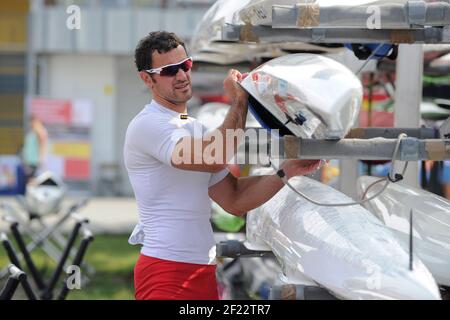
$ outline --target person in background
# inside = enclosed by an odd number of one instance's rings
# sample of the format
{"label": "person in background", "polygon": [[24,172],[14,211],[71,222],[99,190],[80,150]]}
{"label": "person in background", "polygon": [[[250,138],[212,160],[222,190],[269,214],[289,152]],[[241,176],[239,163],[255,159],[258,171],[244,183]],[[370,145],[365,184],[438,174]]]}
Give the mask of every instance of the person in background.
{"label": "person in background", "polygon": [[30,128],[25,137],[23,151],[22,155],[23,159],[26,182],[27,183],[36,176],[39,170],[43,166],[46,154],[47,145],[48,137],[47,131],[42,123],[36,116],[32,115],[30,119]]}

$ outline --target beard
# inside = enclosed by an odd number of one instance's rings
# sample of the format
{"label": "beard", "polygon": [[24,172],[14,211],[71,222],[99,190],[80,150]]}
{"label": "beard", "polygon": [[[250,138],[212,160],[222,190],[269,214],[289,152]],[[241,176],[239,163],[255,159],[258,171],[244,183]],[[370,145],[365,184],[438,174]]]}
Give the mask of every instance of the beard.
{"label": "beard", "polygon": [[192,86],[190,81],[180,82],[174,85],[170,88],[164,87],[155,81],[156,86],[152,90],[153,96],[160,100],[167,101],[173,104],[183,104],[188,102],[192,98],[193,94]]}
{"label": "beard", "polygon": [[192,87],[190,82],[184,84],[185,86],[186,87],[177,88],[177,84],[174,88],[172,92],[172,95],[175,101],[179,103],[184,103],[191,99],[193,95]]}

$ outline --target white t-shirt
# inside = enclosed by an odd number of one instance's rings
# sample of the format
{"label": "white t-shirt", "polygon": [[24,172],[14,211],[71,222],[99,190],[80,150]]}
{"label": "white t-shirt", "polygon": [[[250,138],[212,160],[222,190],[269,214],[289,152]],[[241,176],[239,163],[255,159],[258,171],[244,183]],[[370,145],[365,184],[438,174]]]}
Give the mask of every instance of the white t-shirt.
{"label": "white t-shirt", "polygon": [[124,149],[124,156],[125,164],[138,206],[140,222],[135,228],[129,240],[130,244],[143,244],[141,254],[161,259],[181,262],[201,264],[215,264],[215,243],[210,219],[211,215],[211,201],[208,194],[208,188],[220,181],[228,174],[228,169],[215,174],[204,172],[181,170],[173,167],[171,163],[172,154],[176,144],[182,137],[191,135],[198,139],[206,130],[198,121],[190,117],[185,120],[181,119],[179,113],[164,107],[152,100],[130,123],[126,133]]}

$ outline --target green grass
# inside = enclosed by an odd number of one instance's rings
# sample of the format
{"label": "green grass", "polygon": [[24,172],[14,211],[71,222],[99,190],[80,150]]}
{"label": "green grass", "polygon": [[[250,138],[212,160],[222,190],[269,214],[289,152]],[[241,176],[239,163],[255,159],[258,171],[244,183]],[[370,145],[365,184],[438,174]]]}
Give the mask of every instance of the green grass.
{"label": "green grass", "polygon": [[[129,245],[127,241],[129,235],[98,235],[90,245],[84,260],[95,269],[95,274],[89,276],[90,281],[79,290],[71,290],[68,296],[68,300],[97,300],[102,299],[121,300],[134,299],[133,274],[134,265],[138,257],[140,247]],[[56,265],[42,250],[37,250],[32,253],[32,257],[39,269],[44,270],[47,282],[51,273]],[[9,261],[2,247],[0,247],[0,269],[9,264]],[[20,298],[24,294],[18,291],[16,296]],[[0,280],[0,289],[4,284],[4,280]],[[87,272],[87,270],[82,268],[82,272]],[[56,295],[59,291],[59,287],[55,292]],[[60,279],[63,279],[64,272]]]}

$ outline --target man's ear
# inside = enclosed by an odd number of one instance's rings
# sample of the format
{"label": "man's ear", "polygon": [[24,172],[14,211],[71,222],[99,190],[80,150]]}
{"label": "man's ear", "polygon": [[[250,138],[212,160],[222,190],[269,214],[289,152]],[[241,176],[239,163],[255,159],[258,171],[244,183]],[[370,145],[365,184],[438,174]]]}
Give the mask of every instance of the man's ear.
{"label": "man's ear", "polygon": [[142,71],[140,72],[139,73],[140,77],[148,87],[153,88],[154,82],[152,77],[147,72],[143,71]]}

